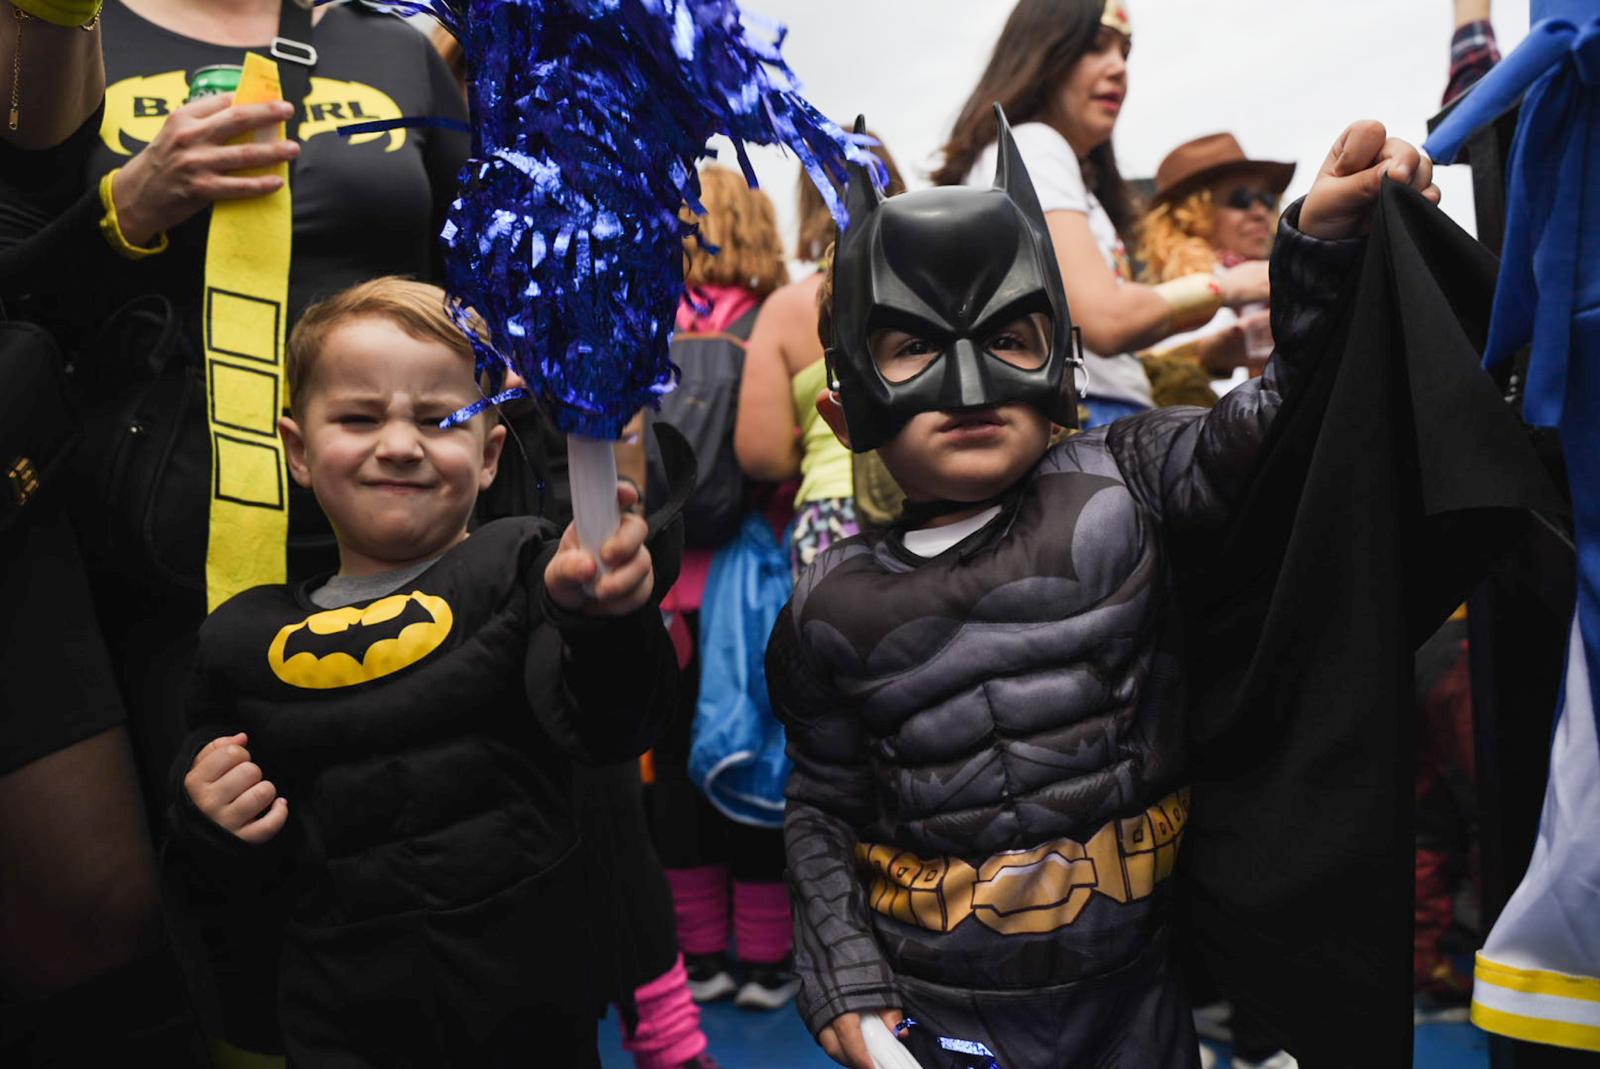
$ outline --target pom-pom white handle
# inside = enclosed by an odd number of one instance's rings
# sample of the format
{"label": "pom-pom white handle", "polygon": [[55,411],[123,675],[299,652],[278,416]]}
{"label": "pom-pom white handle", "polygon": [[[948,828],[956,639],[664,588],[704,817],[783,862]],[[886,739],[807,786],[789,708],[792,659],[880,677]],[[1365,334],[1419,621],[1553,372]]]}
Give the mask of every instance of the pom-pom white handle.
{"label": "pom-pom white handle", "polygon": [[569,434],[567,441],[569,479],[574,517],[581,546],[594,555],[602,573],[607,569],[599,560],[599,548],[620,524],[620,512],[617,499],[618,478],[612,442]]}
{"label": "pom-pom white handle", "polygon": [[876,1069],[921,1069],[920,1065],[899,1039],[895,1037],[883,1020],[874,1013],[868,1012],[860,1015],[862,1036],[869,1054],[873,1059]]}

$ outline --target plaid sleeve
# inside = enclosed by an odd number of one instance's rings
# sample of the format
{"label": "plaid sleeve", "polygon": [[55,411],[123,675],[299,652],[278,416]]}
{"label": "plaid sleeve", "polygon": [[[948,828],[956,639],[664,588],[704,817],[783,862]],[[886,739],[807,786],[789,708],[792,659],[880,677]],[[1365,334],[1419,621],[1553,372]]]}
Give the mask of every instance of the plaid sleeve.
{"label": "plaid sleeve", "polygon": [[1466,23],[1457,28],[1452,38],[1449,77],[1442,103],[1448,105],[1484,76],[1501,59],[1492,25],[1487,19]]}
{"label": "plaid sleeve", "polygon": [[895,977],[876,940],[856,859],[857,829],[867,819],[872,807],[872,772],[865,757],[866,747],[857,717],[810,664],[798,634],[791,603],[778,618],[766,655],[767,680],[775,712],[787,730],[788,751],[795,764],[788,781],[784,834],[795,923],[795,968],[803,983],[797,999],[798,1009],[814,1036],[841,1014],[900,1006]]}

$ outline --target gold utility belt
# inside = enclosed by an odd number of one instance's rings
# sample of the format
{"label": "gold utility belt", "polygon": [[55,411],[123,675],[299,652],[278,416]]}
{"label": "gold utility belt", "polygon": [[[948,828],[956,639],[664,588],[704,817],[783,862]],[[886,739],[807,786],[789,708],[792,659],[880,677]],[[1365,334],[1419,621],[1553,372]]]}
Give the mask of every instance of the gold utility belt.
{"label": "gold utility belt", "polygon": [[1189,810],[1190,792],[1185,789],[1173,793],[1135,817],[1109,821],[1084,843],[1063,837],[1032,849],[997,853],[975,867],[953,856],[927,859],[889,845],[857,844],[857,858],[872,869],[868,898],[873,909],[893,919],[937,932],[948,932],[972,916],[1000,934],[1044,934],[1072,924],[1096,893],[1122,904],[1146,898],[1172,873]]}

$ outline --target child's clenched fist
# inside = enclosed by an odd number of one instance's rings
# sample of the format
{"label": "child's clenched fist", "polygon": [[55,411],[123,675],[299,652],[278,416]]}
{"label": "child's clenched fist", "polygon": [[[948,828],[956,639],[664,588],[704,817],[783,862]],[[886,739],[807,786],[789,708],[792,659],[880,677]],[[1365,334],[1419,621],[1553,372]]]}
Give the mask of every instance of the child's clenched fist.
{"label": "child's clenched fist", "polygon": [[255,844],[266,842],[278,834],[287,822],[287,800],[279,795],[271,782],[263,778],[262,769],[252,761],[246,747],[247,735],[240,733],[214,739],[198,752],[184,780],[185,790],[192,802],[207,818],[244,841]]}

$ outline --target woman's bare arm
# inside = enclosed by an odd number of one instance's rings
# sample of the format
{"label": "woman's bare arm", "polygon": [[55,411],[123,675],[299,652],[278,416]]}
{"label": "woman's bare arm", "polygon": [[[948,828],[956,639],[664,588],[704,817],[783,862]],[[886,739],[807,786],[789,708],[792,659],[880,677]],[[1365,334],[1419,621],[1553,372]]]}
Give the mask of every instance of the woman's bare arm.
{"label": "woman's bare arm", "polygon": [[30,16],[18,17],[18,10],[7,0],[0,0],[0,56],[5,64],[4,76],[7,122],[0,126],[0,138],[16,148],[32,150],[48,149],[66,140],[95,110],[104,94],[105,83],[99,24],[88,30],[60,26],[44,19]]}
{"label": "woman's bare arm", "polygon": [[1120,281],[1105,260],[1084,213],[1060,210],[1049,212],[1046,217],[1074,323],[1081,329],[1085,347],[1098,354],[1111,355],[1145,348],[1172,334],[1173,307],[1150,286]]}
{"label": "woman's bare arm", "polygon": [[[1061,209],[1045,214],[1074,321],[1082,331],[1084,346],[1094,353],[1109,355],[1144,349],[1177,332],[1198,324],[1180,321],[1183,314],[1162,294],[1162,288],[1120,281],[1108,265],[1089,227],[1086,214]],[[1269,291],[1265,261],[1249,261],[1218,274],[1215,281],[1220,291],[1221,303],[1231,307],[1268,299]],[[1201,323],[1216,309],[1214,304],[1201,315]]]}
{"label": "woman's bare arm", "polygon": [[1459,28],[1472,22],[1488,20],[1491,14],[1491,0],[1454,0],[1455,16],[1455,26]]}
{"label": "woman's bare arm", "polygon": [[752,478],[777,482],[799,474],[801,453],[792,399],[790,351],[807,339],[815,340],[817,316],[814,287],[802,282],[779,288],[762,306],[747,347],[734,434],[735,454],[743,471]]}

